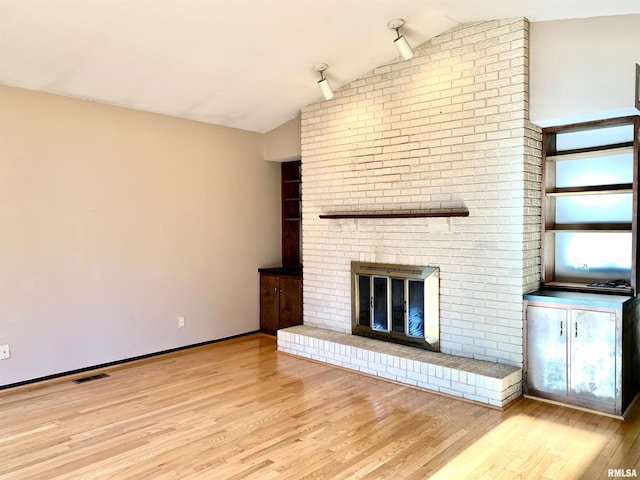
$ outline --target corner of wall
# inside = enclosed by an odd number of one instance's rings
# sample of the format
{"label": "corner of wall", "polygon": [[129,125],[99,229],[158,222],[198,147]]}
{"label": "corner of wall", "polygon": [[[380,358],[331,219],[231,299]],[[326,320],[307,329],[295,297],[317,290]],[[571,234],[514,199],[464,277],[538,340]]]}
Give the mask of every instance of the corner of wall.
{"label": "corner of wall", "polygon": [[281,125],[271,130],[263,135],[264,149],[264,159],[268,161],[275,161],[280,162],[298,160],[301,158],[301,116],[297,115],[296,117]]}

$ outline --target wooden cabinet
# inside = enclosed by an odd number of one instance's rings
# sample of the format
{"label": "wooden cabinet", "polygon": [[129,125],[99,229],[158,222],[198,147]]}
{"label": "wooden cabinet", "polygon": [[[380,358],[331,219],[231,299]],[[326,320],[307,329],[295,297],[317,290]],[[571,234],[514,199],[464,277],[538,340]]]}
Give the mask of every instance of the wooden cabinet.
{"label": "wooden cabinet", "polygon": [[260,330],[266,333],[274,334],[279,329],[302,324],[302,250],[301,245],[302,209],[301,196],[302,192],[301,175],[301,161],[294,161],[281,163],[282,253],[282,267],[259,269],[260,275]]}
{"label": "wooden cabinet", "polygon": [[525,394],[549,399],[622,416],[640,389],[638,349],[639,335],[638,300],[630,297],[576,292],[542,291],[525,296],[526,347],[525,370]]}
{"label": "wooden cabinet", "polygon": [[302,275],[293,269],[275,268],[273,269],[260,269],[260,330],[266,333],[274,334],[279,329],[302,324]]}
{"label": "wooden cabinet", "polygon": [[279,303],[280,292],[279,277],[274,275],[260,274],[260,330],[270,333],[274,332],[279,328],[280,318],[280,307]]}
{"label": "wooden cabinet", "polygon": [[636,295],[637,274],[636,263],[637,256],[638,164],[639,145],[638,140],[639,116],[631,116],[584,123],[544,128],[543,132],[542,239],[542,282],[548,288]]}

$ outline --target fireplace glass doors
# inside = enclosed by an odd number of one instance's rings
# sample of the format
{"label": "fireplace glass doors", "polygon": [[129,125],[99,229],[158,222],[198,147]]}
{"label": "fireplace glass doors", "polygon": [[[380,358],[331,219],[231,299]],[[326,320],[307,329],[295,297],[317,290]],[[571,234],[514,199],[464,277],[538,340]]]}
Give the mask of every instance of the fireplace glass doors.
{"label": "fireplace glass doors", "polygon": [[417,267],[411,266],[352,262],[353,334],[422,348],[439,352],[439,269],[434,267]]}

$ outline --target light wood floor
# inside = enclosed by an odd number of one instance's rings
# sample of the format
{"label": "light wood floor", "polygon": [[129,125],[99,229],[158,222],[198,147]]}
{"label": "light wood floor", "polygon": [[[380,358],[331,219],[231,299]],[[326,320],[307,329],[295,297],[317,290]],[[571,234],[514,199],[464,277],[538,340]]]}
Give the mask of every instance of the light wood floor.
{"label": "light wood floor", "polygon": [[635,469],[640,476],[640,405],[635,406],[627,422],[523,398],[503,412],[277,353],[274,338],[259,334],[111,368],[108,378],[76,385],[68,378],[0,391],[0,479],[260,479],[495,479],[583,479],[608,478],[608,469]]}

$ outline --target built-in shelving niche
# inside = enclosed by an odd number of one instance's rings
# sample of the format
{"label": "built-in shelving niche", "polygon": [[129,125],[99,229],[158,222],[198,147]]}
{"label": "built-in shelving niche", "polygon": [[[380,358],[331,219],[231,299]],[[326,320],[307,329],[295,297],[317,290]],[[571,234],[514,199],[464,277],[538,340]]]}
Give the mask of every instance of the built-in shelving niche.
{"label": "built-in shelving niche", "polygon": [[543,158],[544,172],[543,193],[542,252],[543,263],[542,276],[543,284],[548,288],[635,295],[637,280],[637,216],[638,140],[639,116],[624,117],[548,128],[543,129]]}

